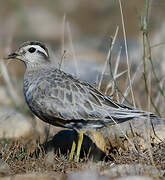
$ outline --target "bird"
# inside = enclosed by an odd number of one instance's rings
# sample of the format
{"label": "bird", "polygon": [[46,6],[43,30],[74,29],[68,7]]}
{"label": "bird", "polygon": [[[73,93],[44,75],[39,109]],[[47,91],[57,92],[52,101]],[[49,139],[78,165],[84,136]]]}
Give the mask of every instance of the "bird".
{"label": "bird", "polygon": [[[108,126],[112,126],[116,124],[122,123],[129,120],[137,118],[143,118],[158,119],[160,118],[153,113],[134,108],[130,105],[122,104],[118,102],[113,101],[110,97],[104,94],[96,88],[87,82],[80,79],[59,69],[52,61],[49,53],[48,49],[44,43],[39,41],[28,41],[21,44],[15,52],[8,55],[6,59],[17,59],[21,61],[25,64],[26,69],[24,75],[23,86],[25,99],[27,104],[32,112],[34,114],[38,117],[45,122],[55,126],[71,129],[75,130],[78,135],[78,142],[73,141],[69,157],[69,161],[74,159],[77,163],[79,160],[80,152],[83,139],[83,135],[86,130],[91,129],[99,129]],[[75,151],[76,155],[74,156]]]}

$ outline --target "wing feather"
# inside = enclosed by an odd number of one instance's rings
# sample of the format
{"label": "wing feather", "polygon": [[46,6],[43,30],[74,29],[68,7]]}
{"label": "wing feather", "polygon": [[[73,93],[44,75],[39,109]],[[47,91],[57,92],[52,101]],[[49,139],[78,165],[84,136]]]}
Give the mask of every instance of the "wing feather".
{"label": "wing feather", "polygon": [[[117,103],[113,101],[107,96],[103,94],[91,85],[87,83],[74,78],[70,75],[66,74],[63,72],[56,69],[50,73],[43,73],[45,77],[43,78],[41,74],[39,77],[47,80],[42,81],[38,78],[35,82],[35,88],[31,88],[33,92],[30,93],[33,97],[29,97],[29,94],[28,90],[29,105],[34,113],[43,119],[47,117],[52,120],[58,118],[71,123],[67,125],[69,127],[76,122],[78,123],[77,126],[81,126],[82,122],[87,124],[96,125],[102,127],[105,123],[114,124],[112,118],[117,121],[117,123],[125,121],[131,119],[141,117],[145,117],[148,115],[147,112],[135,109],[132,107],[122,104]],[[149,115],[152,117],[157,117],[150,113]],[[34,94],[39,94],[37,96]],[[30,101],[30,98],[33,99]],[[32,108],[35,106],[35,109]]]}

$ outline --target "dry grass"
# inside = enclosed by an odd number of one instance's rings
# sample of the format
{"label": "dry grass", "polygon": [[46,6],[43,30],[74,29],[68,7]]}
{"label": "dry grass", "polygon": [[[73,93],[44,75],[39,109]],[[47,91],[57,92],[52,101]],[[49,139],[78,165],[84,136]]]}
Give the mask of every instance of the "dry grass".
{"label": "dry grass", "polygon": [[0,142],[1,155],[1,159],[9,165],[10,169],[10,173],[5,175],[12,175],[26,173],[35,172],[42,173],[55,172],[65,174],[72,171],[86,169],[91,170],[95,169],[99,172],[103,172],[105,170],[110,168],[113,164],[117,165],[124,164],[136,165],[134,164],[143,164],[144,166],[148,165],[152,165],[154,161],[154,166],[159,170],[165,170],[165,144],[161,143],[153,146],[151,149],[153,161],[150,158],[149,151],[144,151],[138,150],[138,153],[129,150],[115,151],[113,153],[114,160],[106,162],[99,163],[94,163],[90,165],[91,161],[85,158],[80,160],[82,161],[78,163],[73,162],[68,162],[66,157],[62,155],[52,154],[50,153],[46,154],[42,151],[37,158],[33,157],[29,154],[29,149],[32,147],[20,141],[12,141],[6,142],[5,140]]}

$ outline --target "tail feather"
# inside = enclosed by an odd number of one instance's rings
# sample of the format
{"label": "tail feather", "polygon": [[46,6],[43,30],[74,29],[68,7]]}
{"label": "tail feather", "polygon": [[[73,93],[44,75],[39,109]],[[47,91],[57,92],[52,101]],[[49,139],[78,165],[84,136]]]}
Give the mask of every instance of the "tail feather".
{"label": "tail feather", "polygon": [[110,125],[118,124],[132,119],[142,118],[146,118],[147,120],[147,118],[151,120],[156,120],[158,121],[163,120],[163,119],[154,114],[150,112],[134,109],[118,109],[114,110],[114,109],[110,111],[109,112],[109,116],[107,116],[105,120],[104,121],[104,122],[109,124]]}
{"label": "tail feather", "polygon": [[103,119],[87,120],[82,119],[70,120],[68,124],[67,122],[64,126],[64,127],[78,129],[97,129],[108,126],[119,124],[127,121],[132,119],[139,118],[137,119],[144,118],[148,118],[152,120],[156,120],[154,122],[162,121],[163,119],[159,117],[152,113],[144,111],[133,109],[134,110],[120,109],[115,110],[117,111],[111,110],[113,111],[109,112],[110,115]]}

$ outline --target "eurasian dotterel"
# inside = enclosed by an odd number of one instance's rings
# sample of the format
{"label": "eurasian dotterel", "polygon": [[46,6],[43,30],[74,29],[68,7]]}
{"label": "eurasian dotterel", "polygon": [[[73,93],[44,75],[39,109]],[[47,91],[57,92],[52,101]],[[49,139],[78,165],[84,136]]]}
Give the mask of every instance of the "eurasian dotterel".
{"label": "eurasian dotterel", "polygon": [[[53,125],[76,130],[78,133],[78,141],[76,155],[75,160],[79,162],[80,151],[83,139],[83,132],[88,129],[94,128],[95,129],[120,123],[136,118],[148,118],[152,119],[158,117],[152,113],[137,109],[133,107],[115,102],[108,96],[105,95],[94,87],[88,83],[80,80],[62,71],[52,63],[49,54],[48,50],[43,42],[35,41],[28,41],[22,44],[21,44],[17,51],[9,55],[8,54],[8,59],[18,59],[24,62],[26,67],[26,71],[24,75],[24,93],[26,101],[31,111],[38,117],[45,122]],[[69,159],[73,159],[74,153],[76,148],[76,144],[74,141],[73,143]]]}

